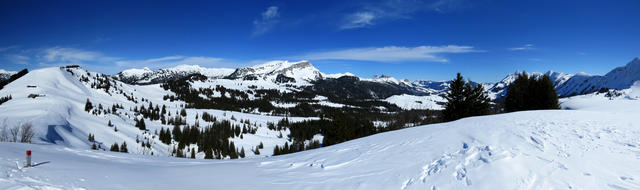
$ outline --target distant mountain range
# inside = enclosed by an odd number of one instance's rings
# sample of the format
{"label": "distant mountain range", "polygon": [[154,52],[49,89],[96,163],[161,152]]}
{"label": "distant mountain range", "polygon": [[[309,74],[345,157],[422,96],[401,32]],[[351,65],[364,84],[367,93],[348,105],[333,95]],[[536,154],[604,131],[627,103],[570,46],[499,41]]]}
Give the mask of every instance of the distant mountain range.
{"label": "distant mountain range", "polygon": [[9,79],[11,75],[15,74],[18,72],[12,71],[8,71],[1,69],[0,70],[0,81],[6,80]]}
{"label": "distant mountain range", "polygon": [[[449,81],[441,81],[421,80],[415,81],[401,80],[385,75],[376,75],[372,78],[359,78],[350,73],[344,74],[324,74],[307,61],[296,62],[280,61],[272,61],[261,65],[235,69],[221,68],[203,68],[196,65],[191,66],[183,65],[171,68],[152,71],[147,68],[125,70],[112,77],[116,79],[131,84],[155,84],[197,73],[215,79],[227,79],[245,81],[259,81],[298,86],[308,86],[318,81],[335,79],[345,76],[355,77],[362,81],[381,83],[391,85],[400,91],[391,94],[405,94],[422,96],[427,95],[442,95],[447,89]],[[561,72],[549,71],[544,73],[534,72],[528,74],[538,77],[546,74],[553,80],[558,94],[562,97],[585,94],[597,91],[601,89],[624,89],[630,87],[634,81],[640,80],[640,58],[636,58],[625,66],[616,68],[603,76],[591,75],[583,73],[567,74]],[[514,81],[519,73],[515,72],[507,75],[504,79],[495,83],[482,83],[487,91],[495,98],[505,97],[507,85]],[[3,76],[0,71],[0,79]],[[379,97],[386,98],[384,95]]]}

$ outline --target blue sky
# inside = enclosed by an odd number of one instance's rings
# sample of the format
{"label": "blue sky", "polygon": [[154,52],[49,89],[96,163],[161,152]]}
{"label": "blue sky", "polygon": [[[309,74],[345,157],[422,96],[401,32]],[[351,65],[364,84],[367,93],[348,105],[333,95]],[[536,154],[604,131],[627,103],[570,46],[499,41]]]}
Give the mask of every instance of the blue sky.
{"label": "blue sky", "polygon": [[69,64],[81,64],[90,70],[111,74],[130,68],[148,67],[154,69],[186,64],[197,64],[208,67],[239,67],[253,65],[272,60],[309,60],[324,73],[337,73],[350,72],[362,77],[383,74],[406,79],[449,80],[458,72],[475,81],[488,82],[496,81],[517,70],[540,71],[553,70],[568,73],[584,72],[592,74],[604,74],[615,67],[623,65],[640,55],[640,18],[637,13],[640,8],[640,1],[627,0],[613,1],[596,0],[576,1],[447,0],[315,1],[112,1],[0,1],[0,68],[7,70],[32,69]]}

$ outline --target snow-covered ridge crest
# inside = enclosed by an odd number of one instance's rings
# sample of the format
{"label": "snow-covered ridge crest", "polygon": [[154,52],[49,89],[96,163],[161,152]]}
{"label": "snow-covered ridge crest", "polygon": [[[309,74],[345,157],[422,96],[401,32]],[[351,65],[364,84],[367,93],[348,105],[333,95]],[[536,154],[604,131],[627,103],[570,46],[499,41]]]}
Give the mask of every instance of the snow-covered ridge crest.
{"label": "snow-covered ridge crest", "polygon": [[210,78],[221,78],[228,75],[234,71],[233,69],[225,68],[205,68],[198,65],[180,65],[172,68],[162,69],[153,71],[147,67],[145,67],[142,69],[132,69],[124,70],[113,77],[124,82],[136,84],[145,84],[163,82],[170,79],[173,79],[196,73],[201,74]]}
{"label": "snow-covered ridge crest", "polygon": [[559,95],[564,96],[570,96],[591,93],[603,89],[611,89],[622,90],[631,87],[636,81],[640,81],[640,57],[632,60],[624,66],[615,68],[603,76],[595,75],[576,74],[565,82],[561,84],[556,85],[556,89]]}
{"label": "snow-covered ridge crest", "polygon": [[[317,80],[322,79],[323,77],[322,73],[308,61],[304,60],[299,62],[279,61],[272,61],[259,65],[237,69],[226,78],[233,79],[258,80],[258,79],[276,82],[283,82],[306,83]],[[282,78],[286,77],[286,79]]]}
{"label": "snow-covered ridge crest", "polygon": [[372,76],[374,77],[372,78],[365,78],[361,80],[367,81],[383,83],[388,83],[398,85],[413,86],[410,81],[406,79],[402,80],[397,79],[391,76],[383,74],[377,74]]}
{"label": "snow-covered ridge crest", "polygon": [[122,76],[129,77],[136,76],[140,76],[154,72],[147,67],[143,67],[145,68],[139,69],[134,68],[121,71],[120,74],[122,74]]}
{"label": "snow-covered ridge crest", "polygon": [[1,69],[0,70],[0,80],[5,80],[9,78],[10,78],[10,76],[15,74],[18,72],[13,71],[9,71]]}

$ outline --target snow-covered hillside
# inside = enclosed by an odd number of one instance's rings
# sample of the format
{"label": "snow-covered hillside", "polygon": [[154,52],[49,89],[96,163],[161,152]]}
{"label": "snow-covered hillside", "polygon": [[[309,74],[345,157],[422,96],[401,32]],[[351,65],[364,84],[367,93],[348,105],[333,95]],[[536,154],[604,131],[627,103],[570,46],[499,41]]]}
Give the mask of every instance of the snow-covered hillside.
{"label": "snow-covered hillside", "polygon": [[426,110],[424,109],[435,110],[443,110],[444,106],[443,103],[447,101],[442,97],[436,95],[426,96],[416,96],[404,94],[402,95],[394,95],[384,100],[388,102],[396,105],[402,108],[408,110],[415,109],[419,109]]}
{"label": "snow-covered hillside", "polygon": [[[36,188],[41,189],[187,189],[223,187],[227,189],[496,189],[640,189],[640,136],[640,124],[637,120],[637,115],[640,111],[640,100],[619,99],[600,101],[562,99],[563,105],[574,105],[575,110],[528,111],[468,118],[452,122],[417,127],[384,133],[354,140],[328,147],[281,156],[240,160],[212,161],[157,157],[86,150],[71,149],[55,145],[0,143],[0,189]],[[34,167],[21,169],[16,168],[16,162],[23,163],[24,151],[29,149],[33,151]],[[577,106],[589,103],[588,108]]]}
{"label": "snow-covered hillside", "polygon": [[[130,85],[111,79],[107,76],[77,68],[69,69],[53,67],[31,71],[26,75],[7,85],[0,93],[0,97],[13,96],[11,100],[0,105],[0,128],[4,126],[11,127],[29,123],[33,125],[36,133],[34,143],[50,143],[76,149],[88,149],[94,144],[87,139],[89,134],[95,135],[96,143],[103,148],[107,148],[114,143],[126,142],[131,153],[140,154],[151,154],[162,156],[170,155],[176,144],[164,144],[158,138],[158,132],[162,129],[172,129],[173,125],[162,123],[158,120],[146,120],[146,131],[134,127],[136,120],[143,118],[138,110],[153,104],[156,108],[166,106],[167,114],[177,116],[182,109],[185,103],[181,101],[173,101],[165,100],[163,96],[175,94],[165,90],[159,84],[149,85]],[[221,121],[226,120],[233,125],[239,125],[254,129],[255,133],[247,133],[245,129],[242,136],[229,139],[239,148],[244,147],[247,151],[247,157],[260,156],[248,151],[261,143],[265,144],[261,155],[271,155],[274,146],[285,144],[287,140],[288,130],[280,131],[271,130],[266,127],[270,123],[277,123],[285,117],[272,116],[208,109],[186,109],[186,124],[193,126],[197,123],[204,127],[214,122],[204,120],[202,116],[205,112]],[[316,118],[306,118],[290,117],[289,121],[297,121]],[[90,111],[86,111],[87,99],[91,102],[93,107]],[[141,142],[149,143],[152,147],[146,148],[140,146]],[[195,157],[203,158],[205,153],[199,152]],[[198,146],[188,145],[193,148]]]}

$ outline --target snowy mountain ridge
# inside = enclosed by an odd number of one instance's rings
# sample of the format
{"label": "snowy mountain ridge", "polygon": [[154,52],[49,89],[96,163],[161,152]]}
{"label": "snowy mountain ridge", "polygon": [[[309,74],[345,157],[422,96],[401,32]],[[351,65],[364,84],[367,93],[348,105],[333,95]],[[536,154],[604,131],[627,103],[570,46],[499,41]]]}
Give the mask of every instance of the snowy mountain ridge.
{"label": "snowy mountain ridge", "polygon": [[13,71],[9,71],[2,69],[0,69],[0,81],[9,79],[11,76],[12,75],[16,74],[18,72]]}
{"label": "snowy mountain ridge", "polygon": [[223,68],[207,68],[201,67],[197,65],[180,65],[172,68],[162,69],[153,71],[147,67],[140,69],[131,69],[125,70],[113,76],[115,78],[124,82],[134,84],[148,84],[159,83],[164,82],[168,80],[175,79],[196,73],[204,75],[211,78],[221,78],[230,74],[234,71],[233,69]]}
{"label": "snowy mountain ridge", "polygon": [[287,61],[271,61],[266,63],[259,65],[237,69],[225,78],[232,79],[255,80],[263,80],[278,83],[295,83],[303,85],[307,85],[316,80],[323,79],[323,74],[308,61],[291,62]]}
{"label": "snowy mountain ridge", "polygon": [[[326,74],[321,72],[308,61],[291,62],[287,61],[272,61],[259,65],[235,69],[218,69],[204,68],[197,66],[182,65],[178,67],[153,71],[147,68],[126,70],[113,77],[127,83],[141,84],[158,83],[196,73],[202,74],[213,79],[222,78],[237,80],[262,80],[268,83],[283,84],[292,84],[298,86],[308,86],[318,80],[337,78],[344,76],[356,76],[350,73],[338,74]],[[640,80],[640,58],[636,58],[625,66],[616,68],[603,76],[590,75],[585,73],[567,74],[561,72],[549,71],[544,73],[533,72],[527,73],[536,77],[544,75],[550,76],[559,95],[563,97],[591,93],[603,88],[616,89],[625,89],[632,85],[634,81]],[[448,85],[448,81],[440,81],[418,80],[412,82],[406,79],[400,80],[388,75],[376,75],[372,78],[362,78],[360,80],[395,85],[408,90],[406,94],[425,95],[443,95]],[[508,75],[499,82],[482,84],[494,99],[505,97],[507,85],[514,81],[520,72],[517,71]]]}

